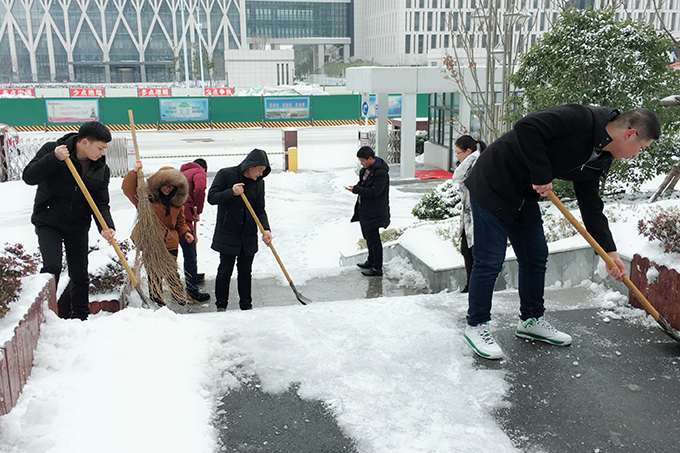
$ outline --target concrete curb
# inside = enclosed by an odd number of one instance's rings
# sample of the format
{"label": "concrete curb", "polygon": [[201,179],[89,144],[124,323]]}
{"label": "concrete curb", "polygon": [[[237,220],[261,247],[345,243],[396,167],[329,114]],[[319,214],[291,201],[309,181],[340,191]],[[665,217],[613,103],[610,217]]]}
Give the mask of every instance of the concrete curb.
{"label": "concrete curb", "polygon": [[[625,284],[617,282],[611,278],[604,278],[599,274],[598,269],[600,258],[590,246],[584,246],[579,248],[558,251],[550,253],[548,260],[545,286],[551,286],[558,284],[577,285],[586,280],[590,280],[598,284],[602,284],[609,289],[617,291],[623,294],[628,294],[628,290]],[[430,267],[413,253],[396,242],[384,244],[384,261],[386,262],[397,256],[407,258],[416,271],[420,272],[428,282],[430,289],[435,293],[445,290],[458,291],[465,285],[466,275],[464,266],[436,269]],[[518,265],[515,257],[507,257],[495,286],[494,290],[498,291],[518,287]],[[367,252],[360,252],[356,254],[344,256],[341,252],[340,266],[351,266],[366,260]],[[627,269],[631,270],[631,258],[622,257]]]}

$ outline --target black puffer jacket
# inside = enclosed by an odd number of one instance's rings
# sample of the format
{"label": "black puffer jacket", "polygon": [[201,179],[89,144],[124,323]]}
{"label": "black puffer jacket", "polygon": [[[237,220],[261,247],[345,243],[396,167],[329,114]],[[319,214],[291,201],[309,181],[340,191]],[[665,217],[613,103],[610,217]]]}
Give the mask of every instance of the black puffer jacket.
{"label": "black puffer jacket", "polygon": [[[257,215],[265,230],[270,230],[267,215],[265,211],[265,186],[263,178],[267,176],[271,171],[266,152],[255,148],[237,167],[224,168],[218,171],[209,190],[207,199],[209,204],[218,206],[216,225],[211,248],[221,253],[238,256],[242,251],[247,255],[254,255],[258,249],[258,227],[240,196],[234,196],[232,188],[235,183],[244,183],[244,193]],[[266,166],[262,176],[255,180],[244,177],[243,172],[247,169],[256,166]]]}
{"label": "black puffer jacket", "polygon": [[[360,195],[355,204],[353,216],[351,222],[359,221],[363,227],[368,228],[388,227],[390,223],[389,190],[389,167],[387,163],[379,157],[375,157],[375,163],[368,169],[362,168],[359,174],[359,182],[353,187],[353,193]],[[365,173],[370,170],[369,176],[364,180]]]}
{"label": "black puffer jacket", "polygon": [[618,116],[618,110],[602,107],[588,107],[570,104],[539,111],[528,115],[516,123],[513,129],[491,144],[480,156],[465,182],[475,200],[509,225],[518,220],[528,224],[542,217],[538,204],[540,197],[531,185],[546,185],[556,178],[573,182],[575,192],[586,228],[607,252],[616,250],[603,209],[603,203],[599,195],[599,180],[608,170],[614,157],[602,149],[612,141],[605,128],[608,122]]}
{"label": "black puffer jacket", "polygon": [[[65,161],[59,161],[53,152],[58,145],[66,145],[70,152],[70,158],[110,229],[115,229],[109,206],[109,188],[110,170],[106,163],[104,156],[92,162],[86,174],[82,175],[82,166],[76,157],[76,147],[77,133],[70,133],[54,142],[49,142],[42,146],[23,171],[23,180],[29,185],[38,185],[35,198],[33,214],[31,220],[34,225],[42,224],[59,228],[66,228],[73,232],[85,232],[89,230],[93,213],[85,197],[78,186]],[[99,223],[95,222],[99,230],[101,230]]]}

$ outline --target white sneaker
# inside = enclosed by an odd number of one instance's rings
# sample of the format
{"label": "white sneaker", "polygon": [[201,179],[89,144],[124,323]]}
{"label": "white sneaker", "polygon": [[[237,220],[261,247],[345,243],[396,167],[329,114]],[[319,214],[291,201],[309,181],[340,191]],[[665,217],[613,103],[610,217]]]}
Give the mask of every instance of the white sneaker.
{"label": "white sneaker", "polygon": [[572,341],[572,337],[565,333],[559,331],[546,321],[544,315],[539,318],[531,318],[519,321],[516,330],[516,336],[527,339],[543,341],[554,345],[565,346],[570,345]]}
{"label": "white sneaker", "polygon": [[487,321],[476,326],[471,326],[467,325],[464,332],[464,337],[475,353],[484,358],[489,359],[499,359],[503,357],[503,353],[500,347],[495,342],[489,330],[489,324]]}

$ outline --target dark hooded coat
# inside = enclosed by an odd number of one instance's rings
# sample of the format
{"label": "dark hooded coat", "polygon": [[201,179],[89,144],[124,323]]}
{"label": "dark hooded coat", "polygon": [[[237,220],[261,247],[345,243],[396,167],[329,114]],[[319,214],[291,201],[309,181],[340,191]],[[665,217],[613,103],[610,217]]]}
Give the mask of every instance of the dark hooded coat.
{"label": "dark hooded coat", "polygon": [[[264,178],[272,171],[265,151],[255,148],[238,166],[225,168],[218,171],[209,190],[207,199],[209,204],[218,206],[216,225],[211,248],[221,253],[234,256],[242,254],[253,255],[258,251],[258,227],[240,196],[234,196],[232,188],[237,183],[244,183],[244,192],[265,230],[270,230],[267,215],[265,211],[265,187]],[[255,180],[244,177],[243,173],[246,169],[258,166],[266,166],[262,176]]]}
{"label": "dark hooded coat", "polygon": [[[76,156],[77,133],[68,133],[55,142],[45,143],[24,169],[22,177],[27,184],[38,186],[36,193],[31,221],[35,225],[41,224],[61,229],[66,228],[73,232],[88,232],[93,214],[92,210],[70,171],[65,161],[60,161],[53,152],[57,146],[66,145],[70,153],[70,158],[109,228],[115,229],[110,211],[108,186],[110,177],[110,171],[104,156],[91,163],[85,174],[81,172],[83,168]],[[101,227],[97,221],[95,223],[101,232]]]}
{"label": "dark hooded coat", "polygon": [[[191,231],[185,220],[184,211],[184,205],[188,195],[188,182],[183,173],[171,167],[164,167],[149,177],[147,183],[151,204],[161,224],[159,233],[164,239],[166,248],[170,251],[179,249],[179,238]],[[122,184],[122,188],[124,193],[137,208],[139,200],[137,194],[137,172],[131,169],[125,177]],[[162,200],[163,195],[159,189],[164,185],[171,185],[176,187],[168,196],[167,205]],[[131,234],[132,241],[135,242],[137,226],[136,225]]]}
{"label": "dark hooded coat", "polygon": [[599,195],[599,179],[608,172],[614,156],[602,149],[612,141],[605,128],[607,124],[620,113],[615,109],[603,107],[588,107],[570,104],[535,112],[526,116],[516,123],[513,129],[488,146],[478,159],[465,183],[474,199],[509,225],[518,220],[528,224],[542,218],[538,203],[540,196],[531,185],[544,185],[556,178],[572,182],[586,228],[607,253],[616,250],[606,217],[603,213],[603,202]]}
{"label": "dark hooded coat", "polygon": [[[387,228],[390,223],[389,192],[389,167],[387,163],[379,157],[375,157],[375,163],[367,169],[362,167],[359,174],[359,182],[353,187],[353,193],[360,195],[355,204],[353,217],[351,218],[351,222],[359,221],[363,228]],[[371,172],[366,179],[364,177],[367,171]]]}

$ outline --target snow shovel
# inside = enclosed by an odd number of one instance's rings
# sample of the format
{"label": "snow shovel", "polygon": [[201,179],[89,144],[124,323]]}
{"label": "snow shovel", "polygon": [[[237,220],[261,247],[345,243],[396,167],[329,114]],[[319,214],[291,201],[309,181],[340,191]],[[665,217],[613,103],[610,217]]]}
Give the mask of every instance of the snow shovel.
{"label": "snow shovel", "polygon": [[[570,212],[551,190],[548,197],[553,203],[585,239],[609,267],[617,267],[613,260]],[[624,276],[623,282],[635,296],[644,308],[658,323],[664,331],[668,335],[675,340],[680,342],[680,332],[673,328],[670,324],[651,304],[628,277]]]}
{"label": "snow shovel", "polygon": [[[291,278],[287,272],[272,243],[270,242],[268,245],[275,257],[298,300],[301,304],[306,305],[312,302],[311,300],[305,297],[298,292]],[[253,218],[257,224],[262,234],[264,235],[265,231],[261,223],[248,200],[244,193],[241,193],[241,197],[251,214]]]}
{"label": "snow shovel", "polygon": [[[82,179],[75,168],[69,156],[65,161],[68,167],[96,217],[103,231],[105,231],[109,229],[102,215],[91,196]],[[157,307],[148,300],[139,287],[138,282],[123,253],[115,239],[112,238],[110,242],[114,248],[130,279],[132,285],[135,289],[144,303],[151,307]]]}

